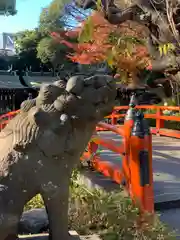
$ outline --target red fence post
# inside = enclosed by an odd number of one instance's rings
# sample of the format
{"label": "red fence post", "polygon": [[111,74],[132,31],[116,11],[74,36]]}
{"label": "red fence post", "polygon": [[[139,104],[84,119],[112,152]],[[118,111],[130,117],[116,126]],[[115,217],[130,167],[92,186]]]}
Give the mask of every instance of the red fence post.
{"label": "red fence post", "polygon": [[158,107],[157,109],[156,116],[156,134],[159,134],[159,130],[162,128],[164,128],[164,120],[162,119],[160,119],[163,113],[161,108]]}
{"label": "red fence post", "polygon": [[88,152],[91,154],[95,154],[98,149],[98,143],[97,145],[94,141],[90,141],[88,144]]}
{"label": "red fence post", "polygon": [[135,95],[132,95],[130,100],[129,107],[129,108],[126,113],[124,121],[124,127],[123,125],[125,132],[124,140],[125,148],[125,154],[123,158],[122,166],[125,178],[125,182],[127,190],[130,191],[131,181],[130,169],[129,164],[130,145],[130,138],[132,127],[134,123],[135,114],[137,110],[135,109],[136,105],[135,106],[136,99]]}
{"label": "red fence post", "polygon": [[151,145],[149,144],[150,138],[145,131],[143,115],[139,110],[136,115],[136,119],[135,119],[133,128],[132,128],[130,144],[130,152],[129,163],[131,178],[131,184],[130,193],[132,198],[141,210],[142,211],[146,211],[152,213],[154,212],[153,185],[152,187],[152,152],[148,153],[148,149],[150,150]]}
{"label": "red fence post", "polygon": [[153,157],[152,148],[152,136],[148,122],[144,117],[143,119],[144,137],[144,150],[146,153],[147,154],[148,152],[148,167],[147,167],[149,171],[149,184],[145,186],[143,190],[144,192],[144,207],[145,211],[152,213],[154,212],[154,199],[153,182],[153,165],[152,160],[153,162],[152,155]]}
{"label": "red fence post", "polygon": [[117,123],[117,118],[113,115],[115,115],[114,109],[111,115],[111,123],[112,125],[116,125]]}

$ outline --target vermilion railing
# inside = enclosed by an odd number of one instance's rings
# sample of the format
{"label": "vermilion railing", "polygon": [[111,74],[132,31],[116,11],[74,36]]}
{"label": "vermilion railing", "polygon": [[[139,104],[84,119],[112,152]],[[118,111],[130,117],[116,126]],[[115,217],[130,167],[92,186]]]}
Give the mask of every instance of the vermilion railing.
{"label": "vermilion railing", "polygon": [[[101,122],[97,125],[102,128],[117,134],[121,137],[119,138],[124,140],[117,145],[117,143],[113,140],[107,140],[97,135],[94,136],[88,146],[88,153],[85,152],[81,159],[91,157],[91,155],[94,155],[92,159],[91,163],[96,170],[102,173],[106,176],[111,178],[114,181],[119,184],[120,184],[125,180],[127,184],[129,181],[129,170],[127,166],[127,164],[128,148],[127,148],[129,140],[130,135],[131,127],[130,125],[126,125],[126,128],[120,128],[104,123]],[[109,164],[109,161],[106,161],[102,159],[99,155],[95,155],[97,150],[99,144],[100,145],[118,154],[122,157],[123,161],[122,161],[124,168],[120,170],[120,167],[113,164]]]}
{"label": "vermilion railing", "polygon": [[[145,118],[150,119],[155,119],[156,123],[154,128],[153,126],[151,129],[152,134],[155,134],[170,137],[180,138],[180,130],[176,130],[170,129],[165,128],[165,121],[178,122],[180,126],[180,107],[170,106],[159,106],[151,105],[149,106],[138,106],[135,108],[139,109],[148,110],[152,110],[156,112],[154,113],[145,113]],[[117,121],[125,117],[125,114],[120,114],[117,112],[121,111],[126,110],[130,107],[126,106],[117,106],[119,107],[115,107],[111,115],[108,116],[104,119],[108,119],[110,120],[112,125],[116,125],[118,124]],[[179,116],[171,115],[167,115],[163,112],[165,111],[172,111],[175,113],[179,113]],[[97,128],[97,130],[106,130],[102,128],[101,128]]]}
{"label": "vermilion railing", "polygon": [[[85,152],[81,159],[83,161],[91,158],[90,162],[93,168],[107,177],[111,178],[115,182],[119,184],[125,183],[125,187],[132,199],[135,203],[143,212],[146,211],[150,213],[154,213],[154,202],[153,183],[152,160],[152,140],[151,135],[144,135],[140,137],[135,135],[132,136],[131,134],[134,124],[134,120],[130,119],[125,121],[123,126],[113,125],[108,124],[100,122],[98,125],[99,128],[116,133],[119,137],[120,143],[118,144],[113,140],[108,140],[96,135],[92,138],[88,146],[88,152]],[[99,145],[116,153],[117,153],[122,160],[122,164],[120,165],[114,164],[110,159],[107,161],[103,159],[101,155],[97,154],[97,149]],[[146,152],[146,156],[142,155]]]}
{"label": "vermilion railing", "polygon": [[[85,154],[94,155],[91,161],[93,168],[102,173],[116,182],[120,184],[124,180],[126,184],[126,188],[132,198],[142,211],[154,212],[154,194],[153,190],[152,149],[152,138],[151,134],[140,138],[136,136],[131,136],[132,127],[133,123],[129,125],[125,122],[123,125],[119,125],[117,121],[124,118],[126,114],[125,113],[119,114],[118,112],[121,110],[127,110],[130,108],[127,106],[122,106],[118,107],[115,107],[111,115],[106,117],[106,119],[110,119],[111,124],[99,123],[96,129],[99,130],[104,130],[113,132],[119,135],[120,138],[123,139],[121,145],[117,146],[113,140],[106,140],[101,137],[95,137],[95,139],[89,143],[89,151]],[[144,118],[154,119],[156,120],[156,124],[155,128],[151,128],[151,133],[166,136],[180,138],[180,131],[168,129],[164,129],[164,121],[171,121],[180,122],[180,116],[169,116],[165,115],[163,111],[165,110],[177,112],[180,112],[180,107],[151,106],[137,106],[136,109],[153,110],[156,112],[154,113],[146,113]],[[120,155],[122,159],[122,167],[115,165],[110,161],[104,161],[99,154],[96,154],[97,146],[100,145]],[[84,158],[88,157],[86,155]]]}
{"label": "vermilion railing", "polygon": [[9,121],[10,120],[16,116],[19,112],[19,110],[17,110],[15,111],[9,112],[5,114],[1,115],[0,116],[0,130],[1,130],[6,126]]}

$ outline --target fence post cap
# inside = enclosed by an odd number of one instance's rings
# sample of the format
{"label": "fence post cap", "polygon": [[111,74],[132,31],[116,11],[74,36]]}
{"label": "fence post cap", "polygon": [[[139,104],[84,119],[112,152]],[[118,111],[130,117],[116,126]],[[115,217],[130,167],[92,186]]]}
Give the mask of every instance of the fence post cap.
{"label": "fence post cap", "polygon": [[132,108],[129,108],[125,116],[125,121],[130,120],[134,120],[136,112],[136,109]]}
{"label": "fence post cap", "polygon": [[136,136],[140,138],[144,138],[145,133],[144,128],[144,122],[143,124],[144,119],[144,115],[141,111],[137,111],[135,115],[134,121],[134,125],[132,129],[131,135],[134,136]]}
{"label": "fence post cap", "polygon": [[129,107],[134,108],[136,107],[137,102],[135,93],[134,92],[131,96],[130,100]]}

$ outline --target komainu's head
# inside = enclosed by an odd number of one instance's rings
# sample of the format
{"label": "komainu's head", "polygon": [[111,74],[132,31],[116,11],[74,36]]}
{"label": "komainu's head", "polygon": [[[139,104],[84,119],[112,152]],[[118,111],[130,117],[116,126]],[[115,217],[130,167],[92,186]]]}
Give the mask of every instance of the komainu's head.
{"label": "komainu's head", "polygon": [[51,84],[42,84],[37,99],[28,100],[22,103],[21,110],[26,112],[30,111],[34,118],[36,122],[37,119],[37,124],[44,121],[48,126],[48,122],[54,122],[58,118],[70,119],[85,123],[92,122],[97,122],[103,119],[107,115],[112,112],[115,103],[116,93],[116,86],[114,78],[110,76],[106,75],[97,75],[87,78],[80,76],[75,76],[70,78],[66,83],[61,80],[55,82]]}
{"label": "komainu's head", "polygon": [[85,121],[88,120],[95,120],[99,121],[104,118],[107,114],[111,113],[115,103],[116,91],[116,87],[115,80],[111,76],[105,75],[96,75],[91,77],[87,78],[80,76],[75,76],[70,78],[67,83],[65,87],[64,91],[54,102],[54,106],[57,110],[66,114]]}

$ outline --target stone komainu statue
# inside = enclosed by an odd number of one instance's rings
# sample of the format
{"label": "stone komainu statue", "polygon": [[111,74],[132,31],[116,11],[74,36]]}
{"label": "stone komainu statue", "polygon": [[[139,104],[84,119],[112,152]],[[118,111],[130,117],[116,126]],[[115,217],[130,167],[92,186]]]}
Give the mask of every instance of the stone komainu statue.
{"label": "stone komainu statue", "polygon": [[62,80],[49,84],[43,84],[36,99],[28,100],[24,101],[21,106],[20,113],[13,119],[8,124],[0,133],[0,240],[16,240],[18,231],[18,224],[25,204],[38,193],[42,195],[48,215],[50,228],[50,239],[55,240],[68,240],[68,207],[69,183],[72,170],[78,162],[97,124],[101,119],[112,111],[116,94],[115,84],[113,78],[107,75],[103,76],[102,75],[85,78],[77,76],[70,78],[66,85]]}

